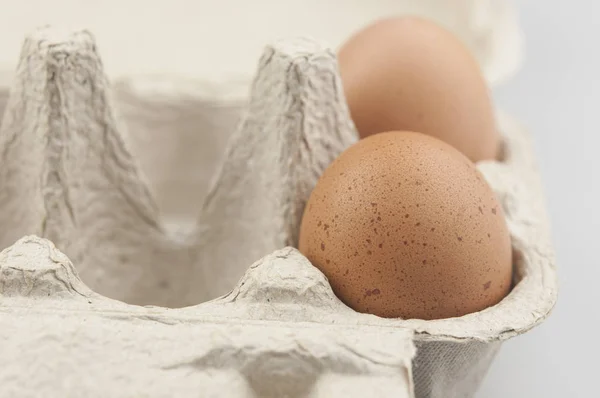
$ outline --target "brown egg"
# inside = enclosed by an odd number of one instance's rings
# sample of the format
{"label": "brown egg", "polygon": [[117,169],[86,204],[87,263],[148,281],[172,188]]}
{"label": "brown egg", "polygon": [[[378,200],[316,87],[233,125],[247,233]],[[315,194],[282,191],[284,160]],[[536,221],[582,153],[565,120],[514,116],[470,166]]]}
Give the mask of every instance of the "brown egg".
{"label": "brown egg", "polygon": [[482,310],[497,303],[509,292],[512,272],[511,243],[502,209],[489,186],[471,161],[451,146],[439,140],[423,134],[406,132],[388,132],[371,136],[357,143],[342,153],[324,172],[307,202],[300,230],[299,250],[326,275],[336,295],[350,307],[358,311],[385,317],[432,319],[455,317]]}
{"label": "brown egg", "polygon": [[491,98],[482,73],[476,61],[465,46],[451,33],[431,22],[413,16],[380,20],[359,32],[345,43],[338,55],[340,72],[350,112],[361,138],[380,132],[396,130],[416,131],[439,138],[458,149],[474,162],[498,158],[501,140],[496,128]]}

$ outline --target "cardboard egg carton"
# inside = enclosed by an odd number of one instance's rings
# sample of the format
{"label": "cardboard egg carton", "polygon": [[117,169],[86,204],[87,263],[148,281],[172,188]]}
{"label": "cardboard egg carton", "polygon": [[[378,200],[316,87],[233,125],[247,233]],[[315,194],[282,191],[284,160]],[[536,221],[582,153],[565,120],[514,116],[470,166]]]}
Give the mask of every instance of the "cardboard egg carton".
{"label": "cardboard egg carton", "polygon": [[[172,230],[155,200],[156,185],[149,184],[133,152],[135,137],[114,111],[143,91],[125,85],[117,87],[117,98],[112,98],[92,36],[84,31],[62,34],[52,29],[41,29],[26,40],[0,131],[0,246],[10,246],[0,254],[0,349],[8,365],[0,371],[0,396],[238,396],[242,397],[317,396],[469,397],[474,394],[502,341],[531,329],[548,315],[556,299],[556,276],[541,188],[528,136],[515,121],[499,113],[499,128],[505,136],[504,162],[485,162],[478,166],[499,197],[506,214],[515,252],[515,288],[501,303],[483,311],[458,318],[431,321],[387,319],[354,312],[336,298],[323,274],[294,248],[304,204],[325,167],[358,138],[343,97],[334,51],[310,39],[285,40],[266,47],[246,103],[222,97],[211,102],[208,95],[188,99],[192,103],[210,103],[213,128],[204,130],[201,150],[208,158],[224,146],[224,155],[206,161],[209,188],[196,217],[184,230]],[[228,139],[218,136],[226,127],[241,109],[240,123]]]}
{"label": "cardboard egg carton", "polygon": [[[126,7],[118,0],[106,0],[96,4],[92,13],[88,6],[69,0],[55,0],[51,3],[43,2],[36,7],[37,13],[31,13],[27,3],[18,3],[4,14],[7,18],[2,27],[4,34],[0,36],[0,99],[3,94],[3,68],[10,70],[6,77],[10,78],[14,69],[21,40],[33,26],[49,23],[58,26],[86,27],[96,34],[110,76],[138,76],[142,74],[164,74],[168,76],[185,76],[228,85],[230,81],[248,80],[253,76],[256,62],[265,44],[277,38],[309,35],[326,41],[334,47],[339,46],[362,25],[386,16],[408,14],[424,16],[440,23],[459,36],[479,61],[490,84],[506,81],[521,64],[523,47],[513,0],[375,0],[369,1],[349,0],[305,0],[301,2],[290,0],[259,0],[252,2],[233,0],[223,0],[217,3],[211,0],[200,0],[190,3],[185,0],[159,1],[129,0]],[[145,11],[132,22],[131,17],[139,8]],[[156,29],[167,24],[170,29]]]}

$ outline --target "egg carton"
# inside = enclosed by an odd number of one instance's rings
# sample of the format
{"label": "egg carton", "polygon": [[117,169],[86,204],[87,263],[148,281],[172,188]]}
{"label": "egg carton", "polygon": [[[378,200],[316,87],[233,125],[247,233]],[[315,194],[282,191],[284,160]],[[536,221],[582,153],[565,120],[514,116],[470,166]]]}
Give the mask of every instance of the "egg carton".
{"label": "egg carton", "polygon": [[[501,83],[511,77],[521,64],[523,56],[523,44],[513,0],[374,0],[370,1],[350,0],[302,0],[258,0],[251,2],[236,0],[200,0],[190,3],[186,0],[159,1],[129,0],[126,7],[118,0],[106,0],[95,5],[92,13],[87,6],[67,0],[54,0],[51,4],[42,2],[36,7],[37,13],[30,13],[26,5],[18,4],[6,11],[7,21],[1,28],[6,32],[0,38],[0,98],[3,94],[3,68],[10,70],[6,77],[11,77],[17,59],[18,45],[30,27],[44,23],[50,23],[60,26],[83,26],[93,31],[97,37],[111,77],[153,73],[200,78],[213,82],[226,82],[243,79],[246,83],[252,78],[256,63],[265,44],[277,38],[308,34],[325,40],[333,46],[338,47],[361,26],[381,17],[407,14],[424,16],[443,25],[461,38],[478,60],[489,83],[493,85]],[[132,25],[130,17],[137,9],[145,10]],[[171,29],[155,29],[168,24]]]}
{"label": "egg carton", "polygon": [[[202,95],[190,94],[189,105],[204,103],[212,121],[198,126],[204,132],[199,145],[179,150],[200,152],[211,158],[204,163],[212,177],[197,218],[181,231],[171,228],[159,206],[131,148],[135,139],[113,109],[138,101],[149,92],[135,84],[118,85],[113,99],[92,37],[86,30],[63,34],[48,27],[35,32],[25,42],[0,132],[0,245],[9,247],[0,254],[0,349],[7,365],[0,370],[1,396],[189,396],[324,396],[472,397],[503,341],[530,329],[545,319],[555,303],[557,282],[541,186],[528,136],[517,122],[499,112],[499,128],[506,140],[503,162],[481,162],[478,167],[497,194],[504,209],[513,242],[515,265],[515,288],[496,306],[464,317],[429,321],[385,319],[351,310],[336,298],[323,274],[295,249],[303,205],[327,164],[358,139],[343,94],[334,51],[311,39],[283,40],[265,48],[247,102],[207,88]],[[239,116],[240,121],[231,137],[219,137]],[[222,145],[224,155],[218,167],[213,164]],[[168,102],[145,98],[159,108]],[[153,164],[157,170],[170,164]]]}

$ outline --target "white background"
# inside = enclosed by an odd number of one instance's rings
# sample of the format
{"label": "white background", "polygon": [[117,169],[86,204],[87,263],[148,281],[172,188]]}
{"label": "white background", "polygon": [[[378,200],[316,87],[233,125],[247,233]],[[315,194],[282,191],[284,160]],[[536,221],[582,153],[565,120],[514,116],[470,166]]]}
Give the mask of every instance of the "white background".
{"label": "white background", "polygon": [[[600,126],[600,44],[599,1],[521,0],[518,4],[527,47],[524,67],[513,79],[495,92],[498,103],[529,126],[534,135],[547,196],[547,203],[553,224],[561,284],[559,302],[552,316],[540,327],[505,344],[491,370],[478,396],[485,398],[600,397],[600,391],[596,389],[600,348],[597,342],[600,269],[595,250],[600,247],[600,191],[597,174]],[[0,67],[13,68],[25,32],[42,23],[71,23],[78,18],[96,34],[109,73],[121,73],[126,70],[145,72],[169,71],[186,74],[202,74],[218,80],[240,70],[234,60],[241,54],[252,60],[257,48],[243,45],[243,36],[267,34],[268,29],[286,29],[274,16],[270,25],[252,23],[260,13],[289,13],[323,28],[315,33],[338,40],[338,32],[329,32],[323,16],[303,13],[304,7],[289,11],[277,5],[290,2],[260,0],[271,5],[270,11],[256,6],[240,12],[223,5],[223,1],[169,1],[170,7],[156,7],[152,0],[144,2],[148,6],[140,9],[138,1],[32,1],[0,0]],[[194,48],[197,35],[208,35],[193,53],[177,52],[177,47],[169,38],[168,31],[182,38],[179,45]],[[347,14],[346,20],[355,25],[363,15],[375,16],[378,11],[366,6],[371,0],[362,0],[365,13]],[[360,11],[361,0],[322,1],[328,3]],[[216,35],[210,25],[226,18],[235,18]],[[224,40],[236,46],[236,53],[228,53],[219,43]],[[380,0],[391,5],[393,0]],[[297,4],[313,2],[298,0]],[[211,15],[207,18],[207,4]]]}
{"label": "white background", "polygon": [[565,1],[521,0],[518,4],[527,47],[524,67],[516,77],[495,93],[501,106],[525,122],[534,135],[547,197],[559,267],[560,286],[558,303],[552,315],[542,326],[504,345],[480,393],[481,398],[521,397],[582,398],[600,397],[599,363],[600,347],[598,340],[600,311],[596,307],[600,301],[600,263],[596,250],[600,249],[600,182],[599,178],[600,120],[600,27],[599,19],[600,3],[596,1],[576,0]]}

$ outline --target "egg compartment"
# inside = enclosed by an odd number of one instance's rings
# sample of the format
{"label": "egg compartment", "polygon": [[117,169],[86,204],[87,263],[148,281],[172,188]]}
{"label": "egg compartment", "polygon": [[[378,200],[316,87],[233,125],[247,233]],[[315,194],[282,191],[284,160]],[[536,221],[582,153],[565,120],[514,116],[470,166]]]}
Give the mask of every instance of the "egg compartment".
{"label": "egg compartment", "polygon": [[[432,321],[385,319],[352,311],[336,299],[321,273],[294,249],[281,247],[295,244],[303,206],[323,169],[357,138],[342,95],[334,52],[308,39],[284,41],[266,48],[240,124],[228,141],[223,162],[213,180],[198,217],[186,233],[173,234],[167,227],[135,158],[128,149],[128,133],[114,115],[102,67],[92,38],[86,31],[60,36],[46,28],[27,39],[0,133],[2,195],[0,199],[1,245],[6,246],[30,232],[51,239],[72,258],[83,281],[99,294],[127,302],[171,306],[192,305],[227,293],[246,270],[246,274],[231,293],[209,302],[182,309],[139,307],[105,298],[82,285],[69,262],[46,241],[27,237],[0,255],[3,323],[15,325],[3,339],[20,370],[34,365],[33,359],[8,348],[35,345],[53,361],[56,349],[69,372],[80,375],[71,388],[93,388],[89,373],[83,373],[89,353],[102,354],[103,369],[95,374],[108,375],[118,356],[119,336],[132,336],[121,348],[144,354],[155,340],[179,343],[159,346],[161,354],[182,346],[181,356],[191,355],[189,344],[163,325],[204,335],[204,327],[224,336],[248,323],[263,339],[248,347],[237,344],[238,334],[218,346],[209,332],[203,347],[214,345],[214,352],[265,352],[265,358],[279,358],[277,368],[255,377],[233,365],[246,384],[228,395],[258,394],[266,397],[261,387],[287,385],[288,369],[306,369],[292,373],[309,374],[300,384],[315,386],[313,390],[290,390],[290,396],[316,395],[323,377],[339,380],[322,388],[334,397],[346,384],[351,392],[410,394],[410,363],[410,335],[412,331],[417,349],[412,376],[416,397],[453,397],[473,395],[502,341],[530,329],[545,318],[556,300],[556,276],[539,181],[526,135],[514,121],[500,114],[500,128],[506,136],[506,161],[481,163],[479,167],[498,195],[505,210],[516,253],[516,287],[501,303],[484,311],[459,318]],[[106,386],[117,389],[152,387],[157,396],[176,387],[177,375],[171,388],[141,370],[121,379],[107,378]],[[393,355],[393,365],[374,371],[331,370],[338,361],[386,362],[375,355]],[[75,324],[71,337],[78,337],[78,351],[52,341],[52,325]],[[86,324],[92,319],[120,330],[101,341],[84,336],[94,330]],[[329,338],[335,342],[328,360],[314,350],[299,356],[305,344]],[[297,346],[281,352],[282,343],[269,346],[268,340],[284,331]],[[38,382],[49,389],[60,387],[48,372]],[[330,334],[297,336],[305,326]],[[7,377],[8,391],[27,385]],[[225,105],[214,112],[216,118],[228,113]],[[243,363],[250,362],[243,354],[230,356]],[[336,338],[347,334],[357,337],[350,342]],[[248,263],[271,252],[265,257],[247,270]],[[39,334],[22,332],[38,325]],[[210,147],[215,128],[204,141]],[[380,341],[387,332],[395,342]],[[241,385],[227,378],[227,387]],[[203,388],[212,382],[195,380]],[[241,105],[232,99],[230,110]],[[315,366],[296,365],[306,360]],[[356,351],[369,345],[366,353]],[[346,353],[355,359],[341,359]],[[363,337],[373,330],[373,338]],[[152,364],[151,369],[167,369]]]}
{"label": "egg compartment", "polygon": [[379,397],[414,398],[411,361],[415,351],[411,331],[378,325],[359,325],[346,322],[337,323],[328,321],[330,314],[339,319],[352,312],[336,300],[325,278],[296,251],[290,248],[274,252],[253,265],[231,294],[208,303],[181,309],[133,306],[98,295],[81,282],[72,263],[47,240],[28,235],[0,253],[0,347],[6,366],[0,371],[1,397],[44,396],[127,397],[267,397],[362,397],[373,394]]}

